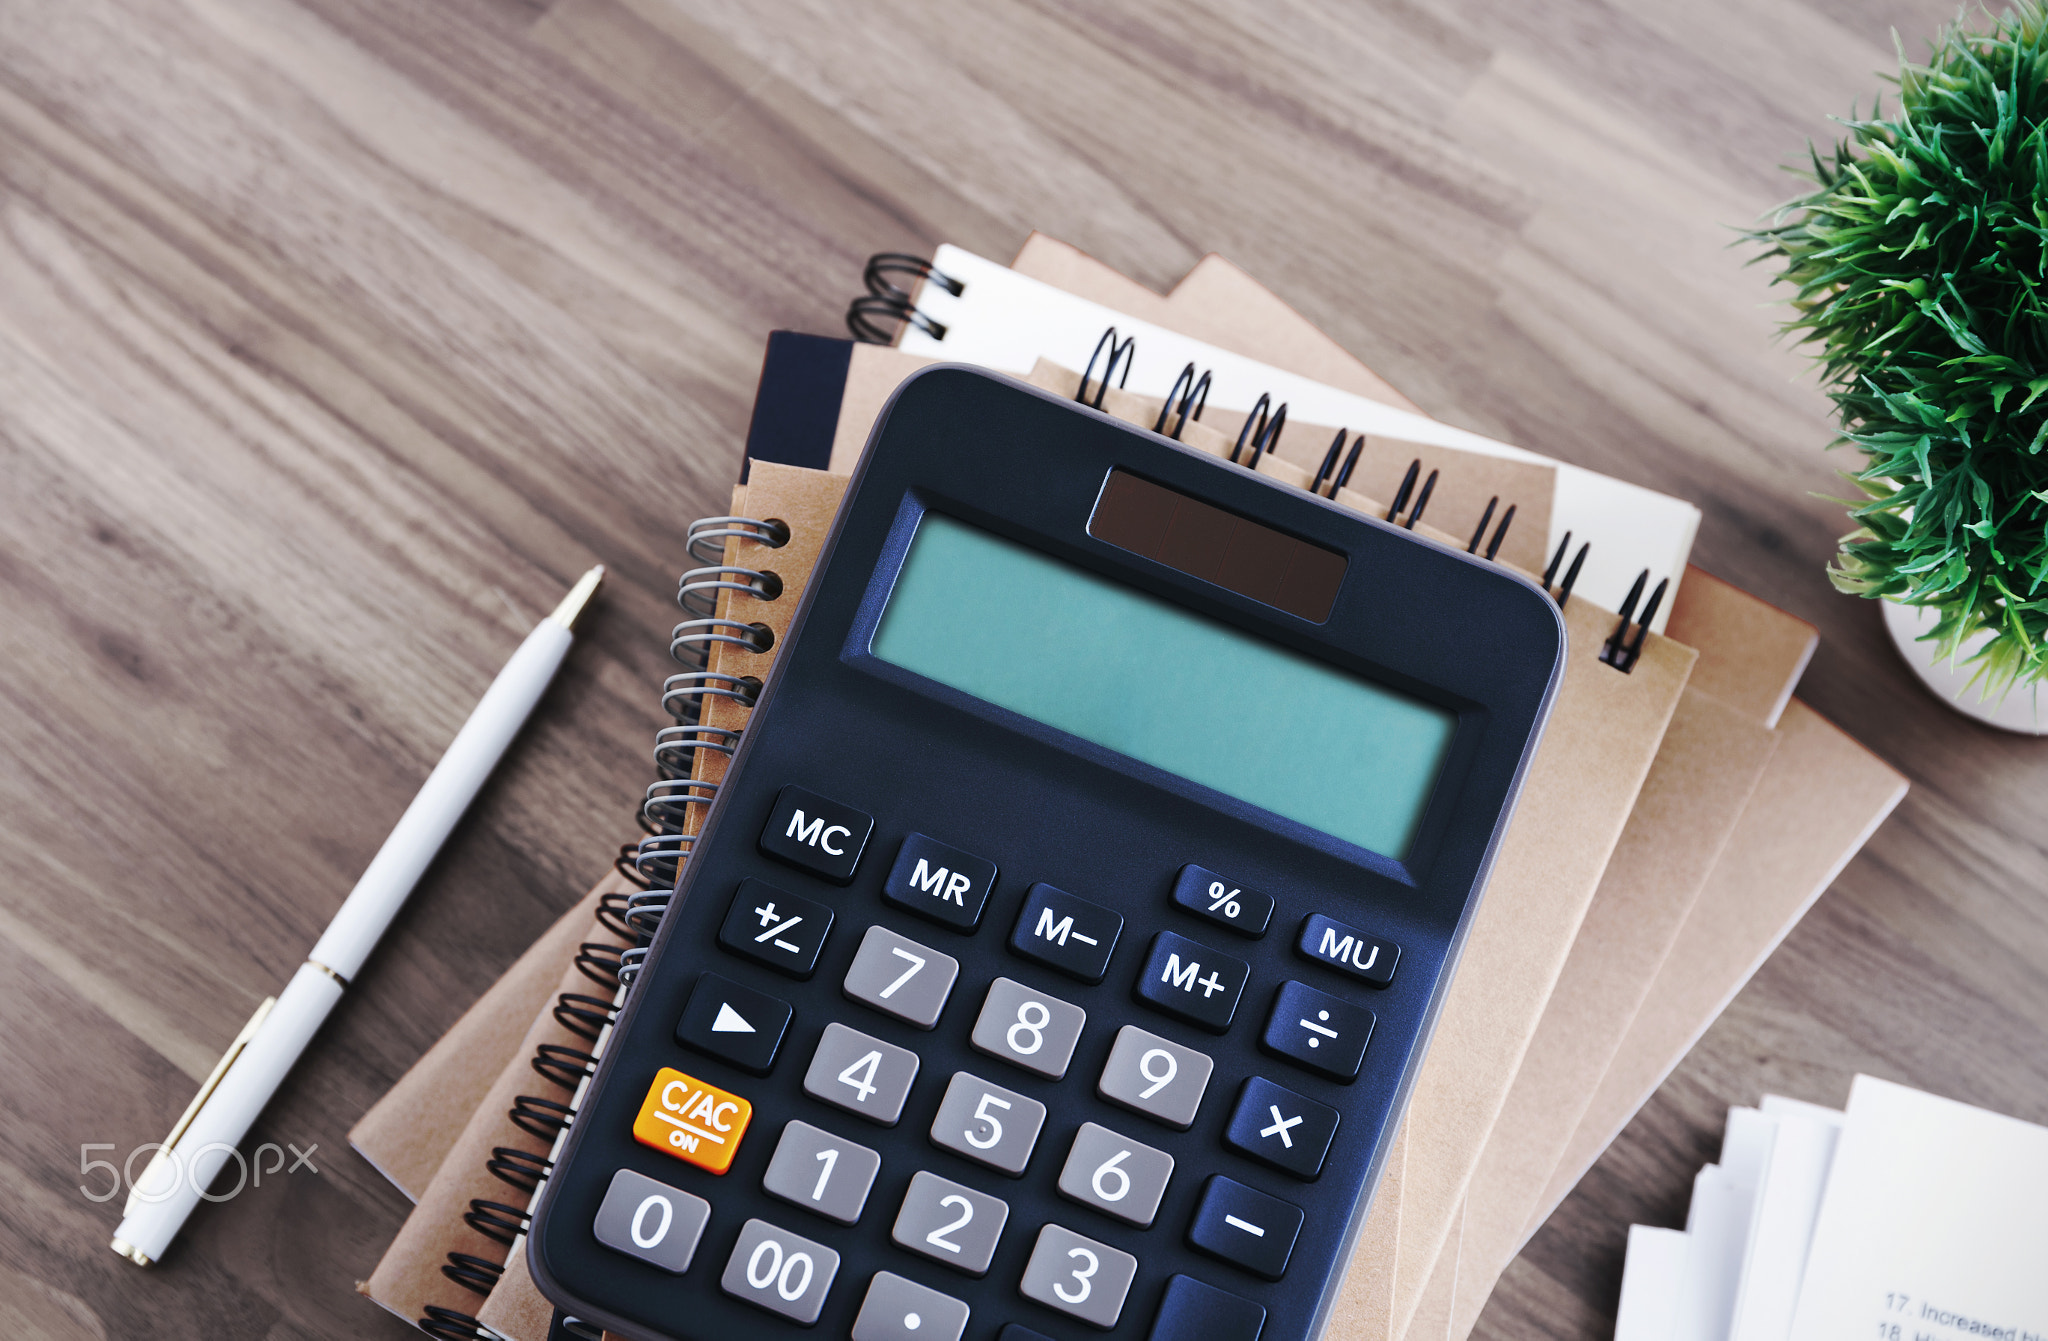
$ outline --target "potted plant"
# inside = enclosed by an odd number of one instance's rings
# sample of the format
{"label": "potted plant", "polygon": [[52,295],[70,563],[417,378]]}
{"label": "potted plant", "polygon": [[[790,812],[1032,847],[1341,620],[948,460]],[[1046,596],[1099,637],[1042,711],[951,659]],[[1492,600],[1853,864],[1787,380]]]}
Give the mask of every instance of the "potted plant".
{"label": "potted plant", "polygon": [[[1813,191],[1781,207],[1769,224],[1746,235],[1783,261],[1777,281],[1796,289],[1786,332],[1819,346],[1817,360],[1839,416],[1840,439],[1862,453],[1861,467],[1847,473],[1865,496],[1848,504],[1856,529],[1844,537],[1829,575],[1840,590],[1886,601],[1887,622],[1907,659],[1959,709],[2015,729],[2048,731],[2034,711],[2035,690],[2048,675],[2048,5],[2027,0],[1977,31],[1957,23],[1941,31],[1924,66],[1901,61],[1892,113],[1843,121],[1848,134],[1828,159],[1810,148]],[[1974,682],[1975,703],[1957,695]]]}

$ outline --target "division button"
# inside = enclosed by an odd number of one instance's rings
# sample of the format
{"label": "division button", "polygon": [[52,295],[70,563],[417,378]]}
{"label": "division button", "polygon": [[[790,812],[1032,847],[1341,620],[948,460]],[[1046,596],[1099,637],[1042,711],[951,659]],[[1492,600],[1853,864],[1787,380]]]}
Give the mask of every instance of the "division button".
{"label": "division button", "polygon": [[671,1068],[660,1068],[646,1095],[632,1128],[635,1140],[717,1175],[723,1175],[729,1168],[751,1118],[751,1102]]}
{"label": "division button", "polygon": [[1023,1175],[1048,1113],[1043,1103],[961,1071],[953,1075],[928,1135],[934,1145],[1012,1177]]}
{"label": "division button", "polygon": [[757,843],[762,853],[841,886],[850,883],[873,827],[872,816],[799,787],[785,786],[780,792]]}
{"label": "division button", "polygon": [[730,952],[803,981],[811,977],[835,915],[826,905],[792,895],[752,877],[741,882],[717,937],[719,944]]}
{"label": "division button", "polygon": [[958,960],[879,925],[869,926],[841,988],[848,998],[921,1029],[932,1029],[938,1022],[959,972]]}
{"label": "division button", "polygon": [[701,973],[675,1030],[677,1042],[757,1075],[768,1074],[793,1013],[789,1004],[714,973]]}
{"label": "division button", "polygon": [[1305,1215],[1300,1208],[1218,1174],[1208,1179],[1188,1232],[1188,1243],[1200,1250],[1269,1280],[1282,1278]]}
{"label": "division button", "polygon": [[850,1334],[851,1341],[959,1341],[970,1315],[968,1304],[888,1271],[875,1274]]}
{"label": "division button", "polygon": [[1224,1135],[1225,1144],[1243,1154],[1306,1180],[1318,1177],[1339,1121],[1339,1110],[1309,1099],[1263,1078],[1253,1077],[1246,1080]]}
{"label": "division button", "polygon": [[749,1219],[743,1226],[719,1285],[725,1293],[804,1326],[816,1324],[841,1259],[835,1250],[758,1219]]}
{"label": "division button", "polygon": [[978,1278],[986,1274],[1010,1211],[1007,1202],[924,1170],[913,1175],[890,1237],[895,1245]]}
{"label": "division button", "polygon": [[1022,1296],[1103,1330],[1115,1327],[1138,1265],[1135,1256],[1085,1237],[1054,1223],[1042,1227],[1019,1285]]}
{"label": "division button", "polygon": [[1146,1341],[1258,1341],[1267,1311],[1259,1304],[1184,1275],[1175,1275],[1168,1280],[1162,1304]]}
{"label": "division button", "polygon": [[1398,946],[1320,914],[1312,914],[1304,921],[1296,946],[1297,954],[1305,960],[1337,970],[1376,986],[1383,987],[1391,983],[1400,953]]}
{"label": "division button", "polygon": [[1296,981],[1286,981],[1279,990],[1261,1042],[1262,1048],[1330,1078],[1347,1082],[1357,1078],[1376,1017],[1370,1011]]}
{"label": "division button", "polygon": [[827,1024],[802,1084],[807,1095],[884,1126],[895,1126],[919,1067],[918,1055],[910,1051],[835,1022]]}
{"label": "division button", "polygon": [[1008,944],[1011,952],[1092,985],[1101,983],[1125,921],[1120,913],[1040,882],[1030,886]]}
{"label": "division button", "polygon": [[959,931],[970,932],[977,926],[998,873],[994,863],[913,832],[906,837],[883,887],[883,896],[889,903]]}
{"label": "division button", "polygon": [[764,1190],[770,1195],[842,1224],[857,1223],[882,1161],[877,1152],[801,1121],[793,1120],[786,1125],[763,1179]]}
{"label": "division button", "polygon": [[600,1243],[676,1275],[688,1269],[711,1212],[709,1201],[630,1170],[621,1169],[613,1176],[594,1223],[594,1234]]}
{"label": "division button", "polygon": [[1077,1133],[1057,1185],[1062,1196],[1144,1229],[1152,1224],[1174,1168],[1173,1156],[1093,1123],[1084,1123]]}
{"label": "division button", "polygon": [[1215,1064],[1209,1056],[1128,1024],[1119,1031],[1097,1086],[1099,1096],[1179,1130],[1191,1127]]}
{"label": "division button", "polygon": [[1007,978],[992,981],[969,1041],[977,1050],[1054,1081],[1063,1078],[1088,1016],[1082,1008]]}
{"label": "division button", "polygon": [[1167,1014],[1217,1034],[1228,1030],[1249,975],[1249,964],[1171,932],[1157,933],[1134,988],[1138,998]]}
{"label": "division button", "polygon": [[1275,903],[1269,895],[1237,884],[1214,872],[1191,863],[1183,867],[1177,876],[1172,895],[1173,903],[1185,910],[1245,936],[1256,938],[1264,935]]}

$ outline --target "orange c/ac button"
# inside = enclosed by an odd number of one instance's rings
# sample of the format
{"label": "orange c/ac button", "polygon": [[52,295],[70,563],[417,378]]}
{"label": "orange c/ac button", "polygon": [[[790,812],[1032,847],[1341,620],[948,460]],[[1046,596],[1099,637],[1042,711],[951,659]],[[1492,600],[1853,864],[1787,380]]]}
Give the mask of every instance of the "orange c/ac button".
{"label": "orange c/ac button", "polygon": [[635,1139],[719,1176],[728,1171],[752,1115],[751,1102],[671,1068],[662,1068],[656,1075],[633,1125]]}

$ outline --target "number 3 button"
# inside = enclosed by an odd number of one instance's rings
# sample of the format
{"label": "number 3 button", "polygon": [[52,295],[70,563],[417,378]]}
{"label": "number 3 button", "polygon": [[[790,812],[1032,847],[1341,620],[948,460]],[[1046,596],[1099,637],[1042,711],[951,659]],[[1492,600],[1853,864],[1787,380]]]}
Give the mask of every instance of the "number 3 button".
{"label": "number 3 button", "polygon": [[1103,1330],[1114,1328],[1138,1266],[1134,1256],[1085,1237],[1056,1224],[1047,1223],[1040,1232],[1019,1286],[1022,1296]]}
{"label": "number 3 button", "polygon": [[1048,1113],[1039,1101],[989,1083],[965,1071],[953,1075],[930,1132],[931,1143],[1012,1177],[1022,1176]]}

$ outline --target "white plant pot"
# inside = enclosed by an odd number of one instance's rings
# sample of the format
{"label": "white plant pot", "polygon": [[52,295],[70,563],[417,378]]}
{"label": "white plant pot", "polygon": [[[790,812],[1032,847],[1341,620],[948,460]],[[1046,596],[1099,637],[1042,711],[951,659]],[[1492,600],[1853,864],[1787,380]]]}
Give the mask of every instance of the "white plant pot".
{"label": "white plant pot", "polygon": [[2048,735],[2048,702],[2043,702],[2040,684],[2016,686],[2002,696],[1981,697],[1979,688],[1971,685],[1972,670],[1964,664],[1989,635],[1983,632],[1962,644],[1953,660],[1937,660],[1936,643],[1917,641],[1920,635],[1932,629],[1939,617],[1933,609],[1881,601],[1885,626],[1903,658],[1932,693],[1953,710],[1996,727],[2022,734]]}

